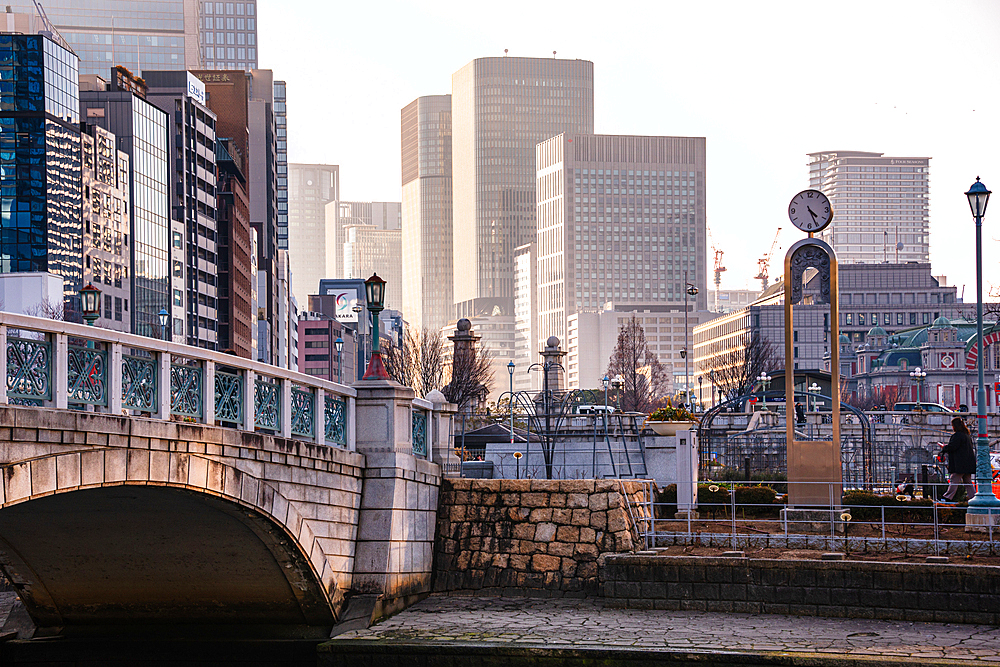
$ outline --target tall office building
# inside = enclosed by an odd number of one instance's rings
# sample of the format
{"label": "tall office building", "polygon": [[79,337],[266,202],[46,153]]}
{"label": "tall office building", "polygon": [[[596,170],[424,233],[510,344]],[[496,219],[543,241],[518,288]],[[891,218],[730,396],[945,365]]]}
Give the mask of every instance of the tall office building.
{"label": "tall office building", "polygon": [[[335,253],[333,269],[335,279],[346,278],[343,247],[346,241],[346,227],[352,225],[366,225],[385,230],[400,229],[402,223],[401,202],[380,202],[338,201],[327,204],[325,212],[327,227],[333,229],[327,233],[332,234],[334,246],[337,250]],[[327,266],[328,274],[331,267]]]}
{"label": "tall office building", "polygon": [[82,128],[82,151],[84,282],[93,284],[102,291],[102,309],[96,325],[103,328],[131,332],[129,305],[131,297],[131,285],[129,193],[130,167],[128,155],[117,149],[115,136],[102,128],[83,123]]}
{"label": "tall office building", "polygon": [[169,133],[172,176],[171,221],[178,228],[171,231],[171,275],[183,272],[183,284],[171,289],[171,301],[173,310],[182,309],[180,326],[174,325],[174,333],[182,342],[207,349],[218,349],[218,276],[219,272],[215,150],[217,117],[207,106],[205,85],[191,73],[179,71],[149,71],[144,73],[148,88],[147,99],[171,115],[173,131]]}
{"label": "tall office building", "polygon": [[[145,0],[141,3],[125,0],[45,0],[41,3],[50,22],[79,57],[81,74],[95,74],[105,77],[112,66],[123,65],[138,74],[145,69],[164,70],[194,68],[200,65],[198,16],[199,4],[196,0]],[[12,0],[11,5],[15,11],[36,14],[36,6],[33,0]]]}
{"label": "tall office building", "polygon": [[119,148],[127,154],[133,171],[130,186],[132,289],[132,333],[162,338],[159,311],[170,308],[169,238],[170,234],[170,177],[168,167],[168,118],[167,113],[145,100],[145,85],[118,68],[109,86],[98,76],[85,77],[80,94],[80,110],[87,122],[110,131],[117,137]]}
{"label": "tall office building", "polygon": [[402,202],[403,311],[407,320],[419,328],[440,330],[454,317],[453,300],[451,116],[451,95],[419,97],[401,110]]}
{"label": "tall office building", "polygon": [[[514,360],[516,368],[526,369],[540,359],[541,348],[534,342],[538,340],[537,277],[537,243],[533,242],[518,247],[515,251],[515,274],[514,321],[515,325],[514,348]],[[539,373],[520,372],[514,375],[514,386],[516,391],[540,390],[542,383]]]}
{"label": "tall office building", "polygon": [[507,315],[513,315],[515,248],[534,240],[536,231],[535,170],[535,145],[561,133],[590,133],[594,132],[593,67],[592,61],[502,57],[476,59],[452,75],[452,97],[454,218],[453,233],[454,299],[456,303],[479,298],[506,299]]}
{"label": "tall office building", "polygon": [[258,59],[257,52],[256,0],[240,2],[216,2],[192,0],[184,0],[185,17],[188,21],[193,4],[194,12],[201,12],[197,17],[201,40],[201,58],[205,68],[249,71],[257,68]]}
{"label": "tall office building", "polygon": [[401,229],[381,229],[374,225],[353,224],[344,228],[345,242],[343,246],[345,273],[345,279],[368,279],[374,272],[387,282],[384,303],[387,310],[399,310],[402,296]]}
{"label": "tall office building", "polygon": [[289,219],[288,202],[289,189],[288,184],[287,123],[287,84],[283,81],[275,81],[273,85],[273,100],[272,109],[275,126],[275,162],[276,184],[276,204],[277,208],[276,223],[276,229],[278,249],[288,250]]}
{"label": "tall office building", "polygon": [[833,223],[819,235],[834,248],[841,263],[882,263],[929,262],[929,157],[887,157],[880,153],[853,151],[825,151],[809,154],[809,188],[820,190],[830,198],[834,211]]}
{"label": "tall office building", "polygon": [[0,33],[0,59],[4,64],[3,85],[0,89],[0,251],[0,273],[48,272],[62,277],[65,298],[70,306],[76,303],[83,276],[80,109],[76,56],[47,37],[40,35]]}
{"label": "tall office building", "polygon": [[326,225],[326,205],[339,199],[339,167],[335,165],[307,164],[290,164],[288,174],[288,227],[287,231],[288,251],[295,270],[293,289],[296,299],[301,306],[307,307],[309,294],[317,294],[320,279],[334,277],[333,267],[337,264],[333,255],[344,251],[336,246],[334,238],[334,225]]}
{"label": "tall office building", "polygon": [[255,288],[256,275],[255,250],[249,218],[249,202],[246,190],[244,158],[231,138],[219,138],[216,142],[216,160],[218,175],[216,194],[218,238],[219,344],[221,350],[231,351],[241,357],[255,359],[255,335],[257,318]]}
{"label": "tall office building", "polygon": [[[553,334],[566,341],[568,317],[581,310],[599,308],[609,301],[630,310],[642,303],[641,310],[663,311],[707,310],[706,192],[705,187],[706,143],[704,138],[561,134],[539,144],[537,151],[538,245],[538,330],[534,346]],[[698,295],[685,301],[685,279],[699,289]]]}

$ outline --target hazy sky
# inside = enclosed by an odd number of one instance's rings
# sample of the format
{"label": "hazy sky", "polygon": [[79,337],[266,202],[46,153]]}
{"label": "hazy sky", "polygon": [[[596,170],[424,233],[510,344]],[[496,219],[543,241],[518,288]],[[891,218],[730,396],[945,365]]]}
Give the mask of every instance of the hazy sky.
{"label": "hazy sky", "polygon": [[984,222],[984,276],[987,286],[1000,283],[1000,1],[934,2],[722,2],[567,2],[507,0],[493,3],[377,1],[259,0],[259,63],[288,82],[289,161],[340,164],[344,200],[400,200],[400,109],[418,96],[450,93],[452,73],[474,58],[489,56],[549,57],[589,59],[595,63],[595,131],[601,133],[707,137],[707,218],[716,246],[725,252],[722,288],[756,286],[757,259],[768,251],[777,228],[783,227],[770,274],[779,274],[785,250],[802,235],[786,219],[789,198],[808,185],[805,154],[822,150],[865,150],[896,156],[931,157],[931,247],[933,270],[965,290],[965,301],[975,301],[974,225],[964,194],[977,175],[997,194]]}

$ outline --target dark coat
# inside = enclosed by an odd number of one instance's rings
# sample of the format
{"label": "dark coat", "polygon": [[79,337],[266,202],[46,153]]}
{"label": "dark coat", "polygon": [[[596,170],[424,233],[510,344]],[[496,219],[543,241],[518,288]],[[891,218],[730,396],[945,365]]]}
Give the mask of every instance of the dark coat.
{"label": "dark coat", "polygon": [[955,432],[951,437],[948,444],[941,450],[948,455],[948,470],[950,474],[975,474],[977,465],[976,456],[971,436],[967,434]]}

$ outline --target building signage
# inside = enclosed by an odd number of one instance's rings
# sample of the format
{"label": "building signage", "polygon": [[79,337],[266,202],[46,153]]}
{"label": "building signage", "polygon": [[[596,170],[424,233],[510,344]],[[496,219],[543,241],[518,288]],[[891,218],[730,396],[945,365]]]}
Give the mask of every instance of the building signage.
{"label": "building signage", "polygon": [[205,84],[190,72],[187,72],[187,94],[204,106],[206,103],[206,91]]}
{"label": "building signage", "polygon": [[355,290],[343,291],[335,291],[329,290],[328,294],[332,293],[335,297],[335,317],[337,321],[344,322],[358,322],[358,313],[354,312],[353,308],[358,304],[357,292]]}
{"label": "building signage", "polygon": [[198,77],[201,81],[209,83],[224,83],[233,81],[229,73],[210,72],[198,73]]}
{"label": "building signage", "polygon": [[926,165],[926,160],[904,159],[891,159],[890,162],[891,165],[913,165],[922,166]]}

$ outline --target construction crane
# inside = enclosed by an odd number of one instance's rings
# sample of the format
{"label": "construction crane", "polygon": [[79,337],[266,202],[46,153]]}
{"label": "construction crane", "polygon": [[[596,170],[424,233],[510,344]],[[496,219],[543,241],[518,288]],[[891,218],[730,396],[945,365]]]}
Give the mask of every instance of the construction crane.
{"label": "construction crane", "polygon": [[776,232],[775,236],[769,251],[766,255],[758,260],[758,265],[759,273],[753,278],[761,280],[762,288],[762,292],[767,289],[769,281],[768,272],[771,258],[777,246],[780,233],[783,228],[779,227]]}
{"label": "construction crane", "polygon": [[724,252],[716,246],[710,227],[706,225],[710,246],[714,253],[714,282],[715,286],[714,309],[717,313],[719,309],[719,295],[721,280],[721,273],[727,270],[722,264],[722,259]]}

